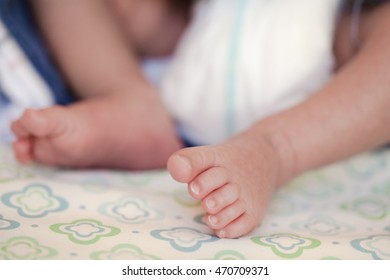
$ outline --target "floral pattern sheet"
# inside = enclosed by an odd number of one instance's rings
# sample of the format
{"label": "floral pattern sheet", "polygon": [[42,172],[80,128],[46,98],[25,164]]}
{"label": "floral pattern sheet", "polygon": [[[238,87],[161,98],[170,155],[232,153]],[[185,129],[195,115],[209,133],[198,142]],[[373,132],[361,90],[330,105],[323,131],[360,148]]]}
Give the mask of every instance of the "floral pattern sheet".
{"label": "floral pattern sheet", "polygon": [[242,259],[390,259],[390,150],[383,150],[361,155],[350,160],[305,174],[292,182],[275,194],[264,222],[246,237],[230,240],[216,238],[203,222],[203,213],[200,203],[188,196],[186,186],[172,180],[166,170],[145,172],[130,172],[107,170],[75,170],[52,168],[36,165],[22,166],[16,163],[8,145],[0,143],[0,259]]}

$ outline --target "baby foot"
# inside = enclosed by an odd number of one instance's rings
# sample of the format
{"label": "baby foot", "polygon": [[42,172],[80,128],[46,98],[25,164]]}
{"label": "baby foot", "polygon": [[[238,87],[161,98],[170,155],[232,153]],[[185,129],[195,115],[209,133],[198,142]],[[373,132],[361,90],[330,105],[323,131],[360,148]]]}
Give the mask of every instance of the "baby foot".
{"label": "baby foot", "polygon": [[187,148],[179,151],[172,155],[168,161],[168,169],[175,180],[188,184],[188,190],[191,196],[202,201],[202,207],[206,213],[205,220],[209,227],[221,238],[235,238],[248,233],[259,224],[265,213],[271,196],[277,186],[277,170],[275,157],[271,148],[264,141],[254,141],[246,136],[241,135],[221,145]]}
{"label": "baby foot", "polygon": [[[134,98],[130,100],[125,96],[116,95],[82,101],[68,107],[55,106],[50,108],[38,111],[26,110],[22,117],[12,124],[12,129],[17,138],[13,145],[15,156],[20,163],[27,163],[33,160],[49,165],[57,165],[71,167],[108,167],[134,169],[159,168],[164,166],[170,154],[182,147],[169,120],[159,107],[143,99],[138,100]],[[144,110],[146,104],[150,110]]]}
{"label": "baby foot", "polygon": [[50,108],[38,111],[29,109],[24,112],[21,118],[12,123],[11,128],[18,139],[13,143],[14,153],[18,161],[25,164],[35,160],[48,165],[62,165],[67,166],[74,163],[78,168],[89,164],[89,158],[84,155],[90,151],[88,148],[89,137],[90,133],[84,128],[88,125],[84,123],[85,119],[79,118],[64,107],[55,106]]}

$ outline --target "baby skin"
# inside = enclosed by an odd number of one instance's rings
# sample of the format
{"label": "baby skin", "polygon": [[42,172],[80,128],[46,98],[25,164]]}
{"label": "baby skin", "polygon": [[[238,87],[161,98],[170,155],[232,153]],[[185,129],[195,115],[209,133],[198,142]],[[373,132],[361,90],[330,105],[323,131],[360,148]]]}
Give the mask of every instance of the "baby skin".
{"label": "baby skin", "polygon": [[183,149],[171,156],[168,162],[168,169],[175,180],[188,184],[188,191],[193,198],[202,201],[202,207],[206,213],[205,220],[209,227],[214,230],[216,235],[222,238],[236,238],[250,231],[264,218],[269,201],[277,186],[280,186],[282,177],[278,170],[279,161],[277,154],[265,137],[253,137],[246,134],[240,134],[220,145],[189,148]]}
{"label": "baby skin", "polygon": [[143,75],[138,62],[139,53],[150,56],[159,56],[171,52],[187,21],[184,7],[176,8],[170,5],[167,0],[87,0],[83,1],[73,0],[37,0],[32,2],[36,15],[44,36],[65,77],[81,101],[66,107],[58,106],[38,111],[27,110],[20,119],[11,125],[17,139],[14,144],[16,158],[23,164],[33,160],[46,164],[74,167],[97,167],[106,166],[133,169],[160,168],[165,167],[168,156],[183,146],[175,131],[174,123],[163,106],[156,90]]}
{"label": "baby skin", "polygon": [[[385,26],[390,26],[390,20],[384,18],[390,14],[390,6],[386,5],[382,8],[374,9],[362,15],[361,47],[357,54],[348,39],[350,19],[347,14],[341,21],[335,35],[335,54],[339,64],[335,78],[326,86],[302,104],[254,124],[251,128],[219,145],[183,149],[172,155],[168,161],[168,168],[173,178],[188,185],[188,191],[193,198],[201,200],[203,209],[206,213],[205,220],[209,227],[221,238],[235,238],[248,233],[263,219],[272,195],[278,188],[304,171],[337,161],[384,143],[390,140],[390,133],[380,133],[390,120],[390,114],[386,108],[390,103],[390,83],[383,77],[374,77],[369,72],[382,73],[388,68],[385,64],[373,66],[371,60],[390,58],[390,40],[383,41],[380,34],[385,31]],[[355,83],[358,75],[367,77],[366,84]],[[367,98],[366,92],[374,93],[378,100],[372,97]],[[368,139],[363,135],[367,132],[375,137]],[[334,135],[342,135],[343,139],[335,140]],[[328,111],[333,111],[333,117],[329,117]]]}
{"label": "baby skin", "polygon": [[[299,105],[259,121],[247,130],[218,145],[196,147],[182,149],[168,117],[165,128],[154,135],[166,136],[166,130],[171,134],[164,144],[156,144],[159,149],[166,145],[172,150],[179,149],[168,158],[168,169],[174,179],[187,184],[190,195],[201,201],[207,225],[221,238],[237,238],[250,232],[262,221],[273,193],[286,182],[305,171],[334,162],[376,147],[390,141],[390,130],[386,129],[390,121],[390,70],[387,61],[390,61],[390,6],[386,4],[368,12],[362,17],[360,38],[362,43],[358,52],[351,46],[348,14],[341,20],[335,35],[335,53],[339,67],[333,79],[324,87]],[[67,157],[66,166],[77,166],[89,153],[82,153],[90,148],[103,153],[81,165],[85,166],[94,165],[133,168],[132,164],[122,159],[132,157],[124,153],[144,141],[146,133],[134,134],[134,142],[122,143],[120,138],[105,139],[99,138],[105,132],[114,133],[125,129],[125,123],[116,124],[123,111],[140,110],[135,106],[122,111],[116,108],[123,95],[111,102],[112,94],[104,97],[106,101],[80,102],[66,108],[53,107],[39,112],[28,111],[13,124],[13,129],[18,138],[14,145],[15,155],[22,163],[33,159],[53,164],[64,164],[63,159]],[[153,156],[156,151],[151,144],[133,158],[148,155],[150,161],[145,163],[139,168],[154,168]],[[105,112],[100,122],[90,115],[94,112]],[[73,153],[68,145],[76,146],[84,142],[81,148],[77,148]],[[44,155],[50,152],[50,160],[44,160]],[[162,109],[159,114],[166,115]]]}
{"label": "baby skin", "polygon": [[141,94],[112,94],[79,102],[67,107],[56,106],[41,110],[26,110],[19,120],[14,122],[11,127],[17,139],[13,144],[15,155],[19,162],[26,163],[34,160],[47,165],[56,165],[81,168],[92,167],[102,167],[123,168],[135,170],[165,167],[167,158],[175,151],[183,147],[181,141],[176,135],[174,125],[153,90],[143,89]]}

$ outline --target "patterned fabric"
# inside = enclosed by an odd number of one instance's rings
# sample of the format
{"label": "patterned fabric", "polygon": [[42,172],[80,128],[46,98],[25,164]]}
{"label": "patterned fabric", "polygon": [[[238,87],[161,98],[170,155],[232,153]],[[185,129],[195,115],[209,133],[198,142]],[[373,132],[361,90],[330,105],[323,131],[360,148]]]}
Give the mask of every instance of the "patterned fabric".
{"label": "patterned fabric", "polygon": [[249,235],[234,240],[220,239],[214,236],[203,220],[203,212],[199,203],[188,196],[186,186],[173,181],[165,170],[149,172],[131,172],[52,169],[36,165],[21,166],[14,162],[9,147],[0,143],[0,259],[223,259],[381,259],[390,260],[390,150],[368,153],[335,165],[308,173],[298,178],[274,195],[264,222]]}

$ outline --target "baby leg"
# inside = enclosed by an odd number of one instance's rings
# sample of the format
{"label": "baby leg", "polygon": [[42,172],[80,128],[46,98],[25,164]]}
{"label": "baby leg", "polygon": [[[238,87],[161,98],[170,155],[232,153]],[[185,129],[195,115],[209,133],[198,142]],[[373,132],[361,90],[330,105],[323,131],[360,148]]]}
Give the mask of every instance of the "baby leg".
{"label": "baby leg", "polygon": [[271,196],[277,184],[277,161],[270,145],[261,139],[255,140],[244,133],[221,145],[199,147],[183,149],[171,156],[168,162],[168,168],[173,178],[180,182],[187,183],[189,192],[191,196],[202,201],[202,206],[206,214],[206,223],[220,238],[234,238],[246,234],[259,224],[264,216]]}

